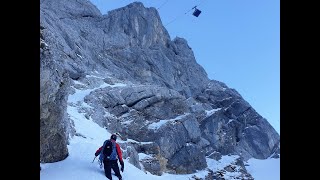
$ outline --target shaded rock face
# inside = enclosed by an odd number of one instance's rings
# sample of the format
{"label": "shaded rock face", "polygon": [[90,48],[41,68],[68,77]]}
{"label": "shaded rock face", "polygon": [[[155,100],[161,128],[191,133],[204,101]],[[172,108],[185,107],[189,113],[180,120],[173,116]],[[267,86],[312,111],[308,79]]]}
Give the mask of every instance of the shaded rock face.
{"label": "shaded rock face", "polygon": [[175,170],[175,173],[182,174],[190,173],[194,173],[196,169],[197,170],[201,170],[207,167],[207,166],[205,158],[203,151],[201,154],[201,150],[200,147],[192,144],[187,144],[186,146],[181,149],[176,153],[175,153],[173,157],[169,159],[168,164],[168,168]]}
{"label": "shaded rock face", "polygon": [[202,136],[210,142],[208,149],[211,151],[218,151],[224,155],[237,153],[247,160],[252,157],[260,159],[264,159],[268,157],[273,153],[273,149],[279,145],[280,137],[273,127],[250,106],[234,89],[230,89],[221,82],[211,81],[208,85],[208,87],[201,96],[202,101],[208,102],[215,105],[215,107],[220,109],[216,113],[203,119],[200,123],[200,127],[202,134]]}
{"label": "shaded rock face", "polygon": [[[121,146],[125,149],[124,155],[129,158],[129,162],[140,168],[160,176],[163,172],[178,173],[193,173],[206,167],[206,157],[218,158],[222,155],[236,154],[245,159],[253,157],[263,159],[280,152],[280,137],[270,124],[253,109],[241,96],[236,90],[227,87],[224,83],[208,79],[206,72],[196,61],[192,51],[185,39],[176,37],[173,41],[162,24],[158,13],[155,8],[145,8],[142,3],[135,2],[125,7],[110,11],[107,15],[102,15],[97,8],[88,1],[82,0],[47,0],[40,2],[40,105],[40,159],[44,162],[54,162],[64,159],[68,154],[67,146],[68,138],[75,134],[72,121],[67,115],[67,104],[68,96],[75,89],[81,90],[94,89],[90,94],[84,97],[84,102],[93,108],[84,107],[80,109],[88,120],[92,120],[101,126],[107,128],[111,132],[118,132],[126,139],[131,139],[148,144],[137,145],[133,144]],[[149,159],[139,160],[138,153],[144,153],[150,155]]]}
{"label": "shaded rock face", "polygon": [[44,37],[48,37],[50,35],[46,35],[46,31],[43,27],[40,30],[40,59],[41,63],[40,70],[40,135],[40,161],[45,162],[55,162],[63,159],[67,157],[68,153],[67,148],[67,128],[68,124],[67,115],[64,110],[67,105],[66,101],[68,93],[69,80],[64,71],[59,65],[55,64],[54,59],[55,58],[52,54],[50,50],[44,42],[45,41]]}
{"label": "shaded rock face", "polygon": [[121,145],[120,146],[122,150],[123,154],[122,155],[124,159],[128,159],[129,163],[133,164],[133,165],[139,169],[141,169],[141,167],[139,161],[139,157],[137,152],[135,148],[132,144],[124,143],[117,143]]}

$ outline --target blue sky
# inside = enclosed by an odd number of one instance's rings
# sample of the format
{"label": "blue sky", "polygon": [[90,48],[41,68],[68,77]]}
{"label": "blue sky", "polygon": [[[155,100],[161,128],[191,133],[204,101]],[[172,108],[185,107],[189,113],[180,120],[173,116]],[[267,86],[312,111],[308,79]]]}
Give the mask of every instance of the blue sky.
{"label": "blue sky", "polygon": [[[163,24],[169,33],[172,40],[177,36],[187,40],[195,55],[197,61],[206,71],[209,78],[224,82],[228,87],[236,89],[251,105],[256,111],[270,122],[276,130],[280,133],[280,0],[172,0],[142,0],[141,2],[147,7],[154,7],[158,9]],[[113,9],[125,6],[134,0],[89,0],[104,14]],[[198,18],[192,15],[194,5],[202,12]]]}

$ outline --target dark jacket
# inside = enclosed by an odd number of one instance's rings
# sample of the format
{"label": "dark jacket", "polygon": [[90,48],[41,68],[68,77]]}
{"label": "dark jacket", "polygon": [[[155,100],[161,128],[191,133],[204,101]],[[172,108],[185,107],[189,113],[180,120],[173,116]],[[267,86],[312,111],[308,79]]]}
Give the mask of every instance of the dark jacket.
{"label": "dark jacket", "polygon": [[[117,157],[118,157],[120,162],[123,162],[122,156],[122,152],[118,143],[114,142],[116,141],[112,139],[110,139],[112,142],[116,144]],[[103,147],[102,145],[95,153],[95,154],[97,157],[100,153]]]}

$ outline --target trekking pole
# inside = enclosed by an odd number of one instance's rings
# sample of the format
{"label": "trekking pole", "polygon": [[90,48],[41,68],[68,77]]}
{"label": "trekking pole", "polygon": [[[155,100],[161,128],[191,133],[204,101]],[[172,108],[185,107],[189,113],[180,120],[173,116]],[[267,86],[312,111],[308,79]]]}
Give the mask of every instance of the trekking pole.
{"label": "trekking pole", "polygon": [[97,156],[95,156],[92,162],[93,163],[95,159]]}

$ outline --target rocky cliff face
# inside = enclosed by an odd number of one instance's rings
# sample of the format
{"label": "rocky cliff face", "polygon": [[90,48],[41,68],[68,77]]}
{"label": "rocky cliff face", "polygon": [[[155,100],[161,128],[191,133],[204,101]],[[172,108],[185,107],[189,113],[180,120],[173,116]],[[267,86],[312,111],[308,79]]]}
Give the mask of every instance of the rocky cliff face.
{"label": "rocky cliff face", "polygon": [[[192,51],[185,39],[177,37],[173,41],[162,24],[158,13],[155,8],[145,8],[142,3],[133,3],[125,7],[111,11],[106,15],[102,15],[90,2],[83,0],[42,0],[40,4],[40,61],[41,85],[40,94],[41,98],[40,121],[40,159],[44,162],[52,162],[64,159],[68,155],[67,146],[68,137],[72,137],[76,133],[72,125],[72,120],[67,117],[67,105],[76,107],[85,114],[87,118],[106,128],[111,132],[119,132],[123,137],[135,140],[121,145],[125,151],[124,155],[128,157],[133,164],[140,168],[137,158],[137,153],[142,152],[150,155],[150,158],[141,161],[144,169],[156,174],[161,175],[163,171],[175,173],[191,173],[206,167],[205,157],[214,157],[218,154],[238,154],[245,160],[252,157],[262,159],[266,158],[275,153],[279,153],[279,146],[280,138],[274,128],[247,103],[236,90],[228,88],[224,83],[208,79],[206,72],[196,61]],[[78,89],[96,89],[86,96],[82,102],[74,102],[68,101],[68,96]],[[81,103],[86,103],[89,107],[80,107]]]}

